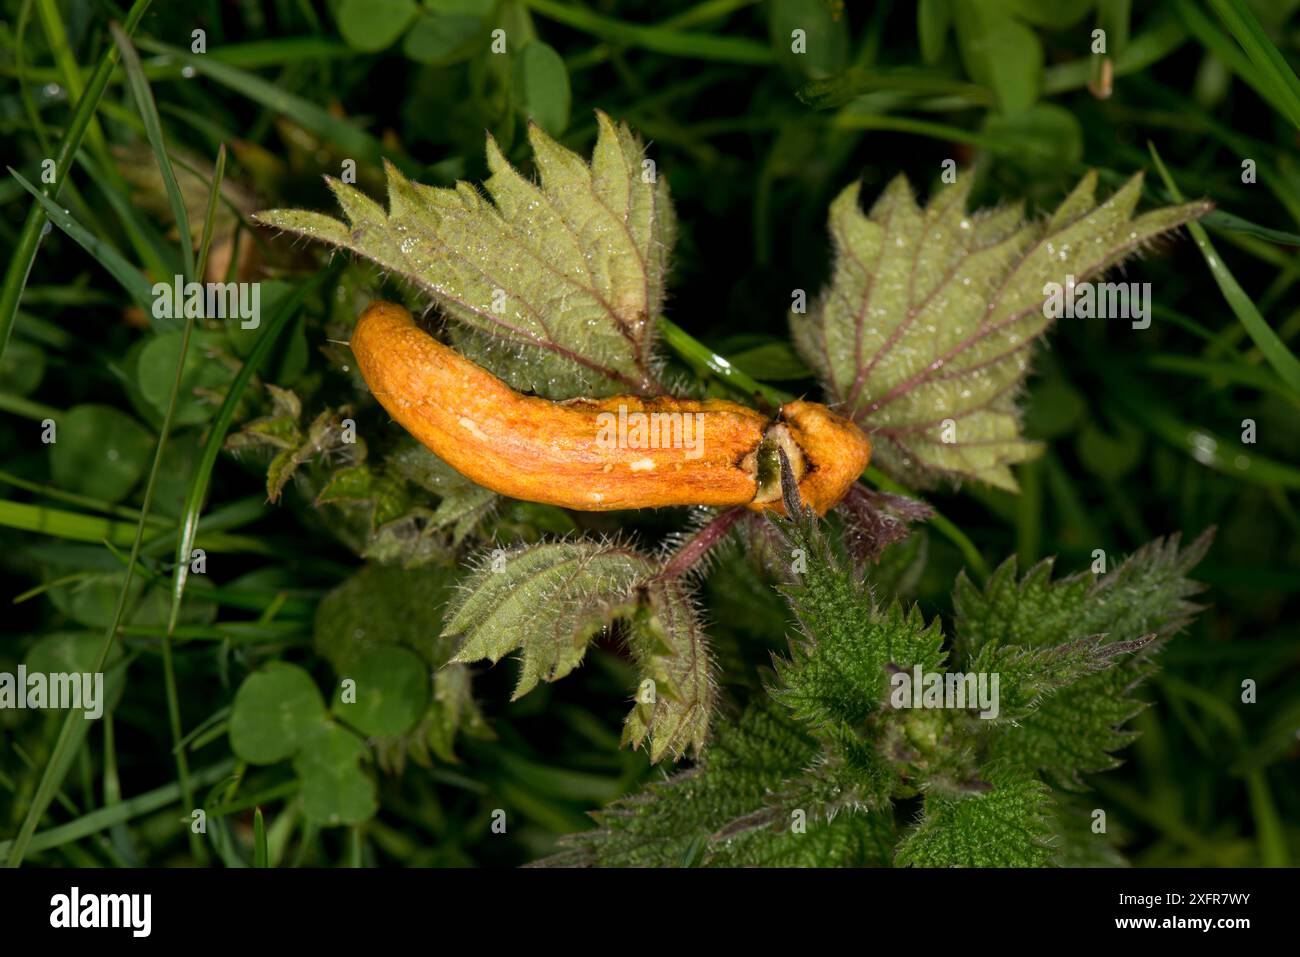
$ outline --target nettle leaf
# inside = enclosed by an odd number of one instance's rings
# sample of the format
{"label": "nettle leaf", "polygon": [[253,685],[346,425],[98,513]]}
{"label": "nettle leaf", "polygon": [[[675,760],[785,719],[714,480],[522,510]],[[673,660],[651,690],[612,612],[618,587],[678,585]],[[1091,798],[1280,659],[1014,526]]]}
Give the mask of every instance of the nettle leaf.
{"label": "nettle leaf", "polygon": [[1098,576],[1086,571],[1052,582],[1053,559],[1040,562],[1020,579],[1014,556],[997,568],[982,591],[963,574],[959,575],[954,593],[955,631],[962,648],[973,657],[990,641],[1029,647],[1053,646],[1069,639],[1104,633],[1114,640],[1129,641],[1151,632],[1165,638],[1185,625],[1202,607],[1187,600],[1205,587],[1187,576],[1206,554],[1214,536],[1210,529],[1185,548],[1180,547],[1181,536],[1175,535],[1146,544],[1108,574]]}
{"label": "nettle leaf", "polygon": [[999,709],[996,722],[1017,722],[1031,714],[1051,695],[1089,675],[1095,674],[1122,661],[1125,656],[1139,651],[1156,638],[1153,633],[1128,641],[1109,642],[1105,635],[1094,635],[1050,647],[1024,648],[1019,646],[997,643],[987,644],[968,669],[974,674],[999,675]]}
{"label": "nettle leaf", "polygon": [[365,462],[336,471],[330,475],[315,500],[315,505],[331,504],[366,508],[370,517],[370,527],[374,529],[400,518],[409,512],[410,504],[403,483],[391,476],[373,470]]}
{"label": "nettle leaf", "polygon": [[659,578],[660,564],[634,550],[614,543],[574,540],[539,544],[492,552],[462,585],[460,597],[450,605],[444,635],[457,641],[453,662],[467,663],[485,658],[495,663],[512,651],[521,650],[521,672],[512,699],[518,699],[542,681],[556,681],[580,665],[590,639],[618,618],[627,621],[630,651],[641,669],[635,704],[624,726],[623,743],[637,747],[645,743],[654,762],[669,754],[678,759],[690,748],[699,753],[706,740],[715,694],[712,661],[698,615],[684,584]]}
{"label": "nettle leaf", "polygon": [[1113,754],[1130,744],[1138,735],[1135,731],[1125,729],[1125,725],[1146,707],[1146,703],[1132,696],[1135,689],[1155,672],[1155,665],[1149,657],[1135,656],[1120,665],[1081,679],[1047,699],[1013,728],[1004,728],[992,738],[988,751],[991,756],[1046,773],[1057,783],[1070,788],[1081,788],[1081,773],[1109,770],[1121,764]]}
{"label": "nettle leaf", "polygon": [[1052,862],[1053,852],[1048,842],[1051,830],[1048,818],[1051,810],[1049,789],[1031,773],[1009,769],[998,769],[988,775],[991,788],[983,793],[960,796],[937,792],[926,795],[921,821],[899,844],[895,863],[900,866],[937,867],[1042,867]]}
{"label": "nettle leaf", "polygon": [[780,528],[790,550],[789,559],[795,569],[794,582],[782,588],[801,628],[791,639],[789,658],[778,658],[775,663],[780,686],[772,694],[815,730],[857,727],[879,708],[887,696],[890,665],[908,670],[919,664],[927,671],[939,670],[945,659],[941,626],[937,618],[927,625],[918,607],[905,610],[898,602],[885,609],[876,604],[868,586],[852,564],[833,553],[819,524],[808,511],[796,519],[780,522]]}
{"label": "nettle leaf", "polygon": [[634,550],[613,544],[587,541],[564,541],[533,545],[509,551],[495,549],[463,584],[460,593],[449,605],[443,636],[458,642],[451,661],[466,663],[488,658],[493,664],[512,651],[521,651],[521,672],[512,699],[519,699],[541,680],[553,681],[565,676],[583,660],[589,639],[615,619],[632,611],[636,585],[656,570],[654,562]]}
{"label": "nettle leaf", "polygon": [[1107,575],[1098,578],[1086,573],[1051,582],[1051,562],[1042,562],[1020,579],[1013,559],[1000,566],[982,592],[963,576],[959,577],[954,600],[958,643],[976,663],[975,671],[1001,654],[1022,655],[1053,649],[1081,636],[1105,635],[1107,640],[1096,645],[1097,653],[1113,658],[1106,669],[1078,678],[1041,701],[1012,728],[1001,729],[990,742],[990,754],[1027,768],[1043,771],[1067,786],[1078,786],[1080,773],[1111,769],[1119,763],[1113,754],[1136,736],[1122,727],[1145,706],[1131,692],[1155,670],[1151,653],[1168,637],[1183,627],[1200,608],[1188,599],[1204,587],[1187,576],[1208,550],[1213,532],[1207,532],[1186,548],[1180,548],[1178,536],[1151,542]]}
{"label": "nettle leaf", "polygon": [[859,183],[846,188],[831,205],[830,228],[836,253],[832,280],[812,313],[791,323],[798,350],[819,376],[831,402],[840,405],[873,437],[875,463],[913,485],[928,485],[940,478],[973,478],[1011,491],[1017,487],[1009,466],[1037,455],[1040,446],[1022,438],[1016,398],[1029,368],[1031,346],[1051,325],[1044,308],[1046,283],[1089,280],[1152,242],[1155,238],[1209,210],[1208,203],[1191,203],[1134,215],[1143,180],[1137,175],[1100,205],[1095,199],[1096,174],[1089,172],[1049,219],[1025,223],[1019,204],[971,214],[965,210],[971,175],[937,192],[925,208],[918,207],[906,178],[894,178],[867,214],[859,206]]}
{"label": "nettle leaf", "polygon": [[697,766],[656,783],[593,814],[599,829],[561,839],[559,852],[534,866],[887,866],[895,838],[892,814],[864,811],[838,785],[838,780],[821,772],[818,745],[782,706],[760,697],[738,719],[722,722],[705,758]]}
{"label": "nettle leaf", "polygon": [[640,681],[634,705],[625,722],[622,741],[636,748],[647,742],[650,759],[656,763],[668,754],[679,759],[690,747],[697,755],[703,750],[716,694],[713,663],[698,613],[683,584],[659,580],[647,586],[648,601],[630,620],[629,646],[640,671]]}
{"label": "nettle leaf", "polygon": [[386,464],[401,477],[438,496],[440,500],[430,520],[435,528],[448,528],[452,530],[453,545],[458,545],[492,513],[502,499],[497,494],[476,484],[462,475],[423,446],[413,442],[406,442],[386,457]]}
{"label": "nettle leaf", "polygon": [[1058,792],[1053,795],[1051,814],[1052,834],[1051,843],[1055,850],[1054,865],[1062,867],[1123,867],[1129,865],[1117,848],[1117,844],[1124,844],[1126,836],[1115,821],[1109,821],[1106,832],[1098,834],[1094,829],[1094,800]]}
{"label": "nettle leaf", "polygon": [[732,821],[763,807],[765,798],[772,785],[799,774],[818,754],[817,742],[796,724],[784,709],[760,699],[748,707],[738,720],[722,722],[706,755],[695,767],[659,781],[592,814],[599,829],[562,838],[558,853],[537,863],[543,866],[683,866],[700,862],[709,837]]}
{"label": "nettle leaf", "polygon": [[356,252],[428,294],[442,312],[476,334],[465,354],[487,365],[516,387],[550,397],[662,391],[653,373],[655,324],[663,302],[665,277],[675,229],[666,181],[643,163],[643,145],[627,127],[598,112],[598,136],[590,165],[531,123],[528,132],[541,182],[537,185],[512,168],[493,139],[487,139],[487,162],[492,174],[485,184],[490,200],[468,183],[441,189],[411,182],[387,164],[389,207],[386,211],[355,188],[328,178],[349,222],[307,211],[273,210],[257,214],[258,222]]}

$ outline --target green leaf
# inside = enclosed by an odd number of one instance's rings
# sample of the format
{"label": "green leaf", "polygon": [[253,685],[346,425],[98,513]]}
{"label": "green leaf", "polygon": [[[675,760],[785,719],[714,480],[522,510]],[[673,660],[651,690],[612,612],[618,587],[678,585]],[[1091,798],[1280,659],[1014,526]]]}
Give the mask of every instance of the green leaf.
{"label": "green leaf", "polygon": [[593,815],[599,829],[561,839],[558,853],[535,866],[664,867],[689,866],[876,866],[889,864],[894,839],[892,814],[867,811],[855,803],[854,795],[840,791],[830,795],[827,781],[806,769],[817,761],[817,745],[782,707],[760,697],[737,720],[722,721],[706,756],[697,767],[657,782]]}
{"label": "green leaf", "polygon": [[476,737],[489,738],[493,736],[471,695],[471,676],[468,666],[453,664],[442,667],[433,676],[433,699],[430,706],[430,719],[427,731],[426,740],[433,753],[446,762],[453,763],[457,761],[454,749],[456,735],[462,731]]}
{"label": "green leaf", "polygon": [[[461,664],[446,664],[455,646],[441,637],[443,612],[457,582],[454,568],[434,563],[410,569],[370,563],[330,592],[319,604],[315,622],[315,649],[329,661],[339,678],[352,677],[357,681],[356,705],[335,707],[335,714],[368,735],[389,735],[407,732],[427,706],[430,718],[427,740],[436,755],[449,762],[455,760],[453,746],[458,733],[488,734],[485,724],[472,698],[469,669]],[[373,684],[379,697],[367,697],[366,686]]]}
{"label": "green leaf", "polygon": [[1087,402],[1077,389],[1058,374],[1035,383],[1032,388],[1025,415],[1025,427],[1028,434],[1038,439],[1055,439],[1072,432],[1087,414]]}
{"label": "green leaf", "polygon": [[1244,0],[1210,0],[1210,4],[1243,48],[1258,72],[1256,82],[1267,86],[1270,101],[1300,130],[1300,80],[1283,55],[1271,41],[1259,21]]}
{"label": "green leaf", "polygon": [[[769,4],[769,27],[776,59],[788,69],[811,78],[820,78],[841,72],[848,65],[849,53],[848,19],[843,12],[835,13],[831,5],[820,0],[772,0]],[[805,52],[795,52],[795,30],[801,31]]]}
{"label": "green leaf", "polygon": [[1076,451],[1082,464],[1092,473],[1108,481],[1120,480],[1140,464],[1145,448],[1143,432],[1121,419],[1117,424],[1117,432],[1113,437],[1091,423],[1084,428],[1076,442]]}
{"label": "green leaf", "polygon": [[293,762],[295,770],[302,782],[303,810],[306,819],[319,826],[354,825],[368,820],[379,809],[375,784],[360,766],[366,748],[356,735],[332,723],[322,722],[309,729]]}
{"label": "green leaf", "polygon": [[1002,642],[1027,648],[1055,646],[1068,639],[1107,633],[1112,640],[1129,641],[1151,632],[1165,638],[1182,628],[1200,608],[1187,600],[1205,587],[1186,576],[1205,555],[1213,537],[1209,531],[1183,549],[1178,535],[1149,543],[1113,569],[1114,556],[1107,556],[1109,572],[1098,577],[1086,571],[1052,582],[1053,560],[1044,560],[1019,579],[1015,557],[1007,560],[996,570],[982,590],[973,585],[963,572],[958,578],[954,595],[954,628],[961,648],[972,658],[989,642]]}
{"label": "green leaf", "polygon": [[430,678],[424,662],[413,651],[394,645],[381,645],[359,656],[354,668],[340,674],[340,681],[353,681],[352,693],[345,692],[342,684],[335,695],[332,710],[335,715],[363,734],[372,737],[395,736],[410,730],[424,713],[430,694]]}
{"label": "green leaf", "polygon": [[[394,167],[388,166],[389,208],[387,212],[352,186],[329,181],[348,218],[348,224],[309,211],[273,210],[255,216],[263,224],[349,249],[414,284],[452,318],[478,333],[489,348],[466,353],[502,374],[511,384],[553,398],[659,389],[652,371],[655,322],[663,302],[666,267],[675,228],[665,180],[642,165],[643,146],[630,130],[597,113],[599,134],[590,166],[534,125],[529,132],[542,185],[535,185],[511,167],[493,139],[488,141],[489,190],[495,205],[467,183],[452,189],[413,184]],[[514,359],[497,367],[503,355]]]}
{"label": "green leaf", "polygon": [[1158,637],[1139,654],[1123,659],[1094,674],[1081,677],[1046,698],[1014,727],[994,731],[989,753],[1017,766],[1043,771],[1067,786],[1077,786],[1080,773],[1109,769],[1119,762],[1112,755],[1135,737],[1123,726],[1145,706],[1131,693],[1153,670],[1151,654],[1162,640],[1179,630],[1200,608],[1187,600],[1204,587],[1186,577],[1210,546],[1210,532],[1182,550],[1177,536],[1147,544],[1120,566],[1101,578],[1085,573],[1051,582],[1051,561],[1037,565],[1021,580],[1011,558],[995,572],[982,592],[961,575],[954,596],[958,645],[976,662],[989,660],[985,649],[1009,648],[1033,661],[1032,650],[1052,649],[1071,639],[1104,634],[1110,641],[1096,647],[1101,654],[1132,652],[1133,644],[1152,634]]}
{"label": "green leaf", "polygon": [[[5,352],[32,266],[40,246],[51,205],[58,210],[57,204],[41,202],[30,208],[14,243],[0,288],[0,356]],[[55,182],[50,192],[52,197],[57,198],[97,112],[105,89],[116,68],[120,50],[115,44],[105,46],[86,83],[84,92],[75,98],[75,106],[64,124],[64,131],[55,160]],[[152,0],[135,0],[122,20],[122,30],[128,36],[133,35]],[[11,863],[15,866],[21,859],[30,837],[26,827],[17,840]],[[37,819],[45,811],[42,806],[32,810]],[[148,285],[141,280],[142,291],[148,293]],[[142,303],[147,304],[150,298],[146,295]]]}
{"label": "green leaf", "polygon": [[1054,865],[1064,867],[1124,867],[1128,864],[1116,848],[1117,835],[1113,826],[1106,833],[1095,833],[1093,812],[1096,802],[1059,793],[1053,796],[1051,819],[1052,831],[1051,842],[1055,850]]}
{"label": "green leaf", "polygon": [[767,46],[741,36],[727,35],[719,36],[712,32],[679,30],[657,25],[636,24],[596,14],[583,5],[552,0],[528,0],[527,6],[531,12],[603,39],[614,45],[636,47],[667,55],[730,63],[769,65],[773,58]]}
{"label": "green leaf", "polygon": [[1030,349],[1050,325],[1043,306],[1046,283],[1089,279],[1207,209],[1206,204],[1187,204],[1133,216],[1143,181],[1137,175],[1101,205],[1094,198],[1096,175],[1090,172],[1050,218],[1024,224],[1017,205],[969,215],[965,209],[971,174],[940,190],[923,210],[917,206],[905,178],[894,179],[867,215],[858,207],[859,186],[849,186],[831,205],[830,226],[836,252],[832,281],[812,314],[791,322],[799,352],[818,374],[832,402],[843,406],[874,439],[873,465],[913,484],[930,484],[941,477],[977,479],[1008,490],[1017,488],[1009,466],[1037,455],[1040,446],[1021,437],[1016,397],[1029,367]]}
{"label": "green leaf", "polygon": [[57,226],[79,245],[114,277],[137,305],[148,315],[152,314],[153,297],[152,288],[140,271],[108,242],[93,233],[74,219],[67,211],[37,189],[16,171],[9,167],[11,174],[43,209],[50,222]]}
{"label": "green leaf", "polygon": [[[124,571],[119,568],[95,573],[82,572],[72,581],[50,587],[48,593],[50,600],[58,610],[80,624],[100,628],[107,628],[113,620],[117,603],[122,590]],[[137,576],[133,576],[127,609],[122,621],[137,626],[157,626],[165,623],[168,616],[168,603],[165,591],[160,585],[150,584]],[[214,620],[216,609],[214,603],[196,599],[184,608],[182,621],[206,623]]]}
{"label": "green leaf", "polygon": [[23,396],[29,395],[38,387],[44,374],[46,364],[44,352],[38,345],[18,339],[13,341],[0,357],[0,382],[3,382],[5,391],[12,395]]}
{"label": "green leaf", "polygon": [[937,618],[927,626],[918,607],[907,610],[897,603],[887,608],[877,607],[867,585],[849,562],[833,554],[817,522],[808,514],[780,525],[788,546],[788,559],[796,569],[793,582],[783,589],[799,625],[799,634],[791,636],[789,657],[775,660],[780,687],[771,692],[813,730],[838,736],[859,725],[880,708],[887,695],[890,664],[908,671],[918,664],[926,671],[939,670],[945,658],[942,632]]}
{"label": "green leaf", "polygon": [[535,122],[552,135],[559,136],[568,125],[571,101],[569,77],[564,61],[554,49],[540,40],[534,40],[523,47],[514,63],[514,78],[517,99],[524,117]]}
{"label": "green leaf", "polygon": [[444,608],[455,587],[455,570],[443,565],[428,565],[409,570],[370,563],[335,588],[321,601],[316,614],[314,639],[316,651],[324,656],[341,676],[358,669],[362,660],[375,650],[391,645],[405,647],[419,654],[429,672],[439,668],[452,656],[453,644],[441,638]]}
{"label": "green leaf", "polygon": [[942,59],[946,43],[947,34],[951,23],[952,13],[949,0],[919,0],[917,8],[918,33],[922,58],[925,63],[932,65],[937,63]]}
{"label": "green leaf", "polygon": [[325,705],[319,690],[308,673],[297,666],[275,661],[246,678],[236,694],[230,715],[229,734],[232,750],[242,760],[255,764],[270,764],[286,759],[297,753],[307,740],[328,724]]}
{"label": "green leaf", "polygon": [[1000,643],[987,643],[969,667],[974,674],[999,675],[998,716],[985,719],[991,722],[1014,723],[1024,720],[1050,696],[1085,677],[1115,665],[1125,655],[1139,651],[1155,638],[1153,634],[1126,641],[1108,641],[1103,634],[1067,641],[1055,646],[1030,648]]}
{"label": "green leaf", "polygon": [[765,808],[769,791],[788,778],[799,775],[817,753],[815,741],[793,721],[785,710],[762,699],[748,707],[738,721],[723,721],[707,754],[698,766],[648,786],[642,792],[616,802],[593,815],[600,828],[561,840],[561,852],[538,863],[543,866],[681,866],[694,844],[707,845],[710,837],[732,822]]}
{"label": "green leaf", "polygon": [[452,14],[421,14],[403,40],[403,51],[408,58],[422,64],[433,66],[445,66],[468,58],[472,56],[485,29],[485,23],[482,17]]}
{"label": "green leaf", "polygon": [[401,518],[407,513],[409,503],[401,482],[388,475],[374,472],[367,463],[363,463],[333,472],[316,498],[316,505],[333,504],[352,506],[368,506],[371,527],[376,528]]}
{"label": "green leaf", "polygon": [[1082,125],[1075,114],[1058,105],[1050,103],[1038,103],[1013,116],[989,113],[981,131],[1004,149],[999,152],[1004,161],[1022,169],[1029,177],[1047,179],[1058,174],[1061,169],[1077,166],[1083,160],[1084,150]]}
{"label": "green leaf", "polygon": [[740,822],[745,829],[734,834],[725,829],[713,838],[707,865],[714,867],[889,867],[896,834],[892,814],[858,809],[845,810],[831,816],[815,815],[807,808],[793,806],[801,801],[798,797],[785,796],[779,807],[760,811],[761,822],[751,827],[751,819]]}
{"label": "green leaf", "polygon": [[[102,645],[102,637],[92,632],[51,632],[40,636],[28,651],[24,662],[29,673],[94,673],[99,651]],[[103,699],[99,702],[105,715],[114,708],[120,700],[125,688],[125,668],[121,666],[124,655],[120,645],[113,645],[103,669]]]}
{"label": "green leaf", "polygon": [[957,796],[937,792],[926,795],[923,816],[916,828],[903,839],[898,848],[896,862],[900,866],[935,867],[1041,867],[1051,862],[1052,850],[1048,844],[1050,800],[1048,789],[1034,776],[1022,772],[999,770],[989,776],[990,790],[980,794]]}
{"label": "green leaf", "polygon": [[[222,358],[225,337],[221,333],[195,330],[187,353],[173,418],[175,425],[203,424],[214,415],[223,394],[233,380],[237,370],[233,357]],[[141,353],[138,366],[138,382],[141,393],[161,416],[169,404],[184,333],[178,330],[157,335],[150,339]]]}
{"label": "green leaf", "polygon": [[974,80],[994,90],[1003,114],[1014,115],[1027,109],[1037,100],[1043,66],[1043,49],[1035,33],[996,3],[957,3],[953,7],[960,52],[968,73]]}
{"label": "green leaf", "polygon": [[337,16],[340,35],[351,48],[364,52],[376,52],[392,44],[405,30],[419,10],[414,0],[342,0]]}
{"label": "green leaf", "polygon": [[726,353],[732,364],[747,374],[761,380],[777,381],[805,379],[811,375],[810,371],[787,341],[774,341],[746,349]]}
{"label": "green leaf", "polygon": [[708,642],[692,600],[681,583],[656,581],[647,588],[648,601],[631,620],[629,646],[639,670],[639,683],[635,702],[624,724],[622,742],[636,748],[646,743],[651,761],[657,762],[667,755],[679,760],[689,748],[698,756],[704,748],[715,699],[715,684]]}
{"label": "green leaf", "polygon": [[195,274],[195,255],[188,211],[169,158],[155,101],[137,53],[128,35],[115,23],[110,23],[110,31],[116,44],[120,49],[127,86],[140,116],[151,148],[154,154],[163,183],[172,215],[177,226],[185,277],[194,280],[202,279]]}
{"label": "green leaf", "polygon": [[554,681],[566,675],[582,661],[589,639],[616,618],[631,611],[635,586],[655,571],[655,563],[629,548],[587,541],[567,541],[534,545],[508,551],[499,549],[488,555],[463,585],[461,593],[448,609],[444,635],[458,642],[452,661],[466,663],[488,658],[493,664],[512,651],[521,651],[521,672],[511,700],[520,698],[541,680]]}
{"label": "green leaf", "polygon": [[51,477],[58,486],[67,491],[90,495],[109,502],[116,502],[126,497],[145,473],[153,450],[153,436],[133,418],[112,406],[88,404],[75,406],[57,418],[55,440],[49,447]]}
{"label": "green leaf", "polygon": [[387,465],[398,475],[438,496],[440,500],[433,516],[433,522],[436,528],[451,528],[453,545],[458,545],[489,516],[501,500],[497,494],[474,483],[457,472],[425,447],[415,442],[406,442],[386,458]]}

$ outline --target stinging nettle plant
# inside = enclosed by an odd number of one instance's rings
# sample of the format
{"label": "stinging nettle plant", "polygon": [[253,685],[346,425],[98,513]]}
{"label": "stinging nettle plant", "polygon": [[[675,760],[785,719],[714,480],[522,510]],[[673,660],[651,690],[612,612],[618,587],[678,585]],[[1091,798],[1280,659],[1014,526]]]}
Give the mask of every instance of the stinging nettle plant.
{"label": "stinging nettle plant", "polygon": [[[619,539],[552,538],[487,553],[460,581],[441,618],[446,662],[468,702],[466,664],[519,653],[517,697],[578,667],[593,636],[616,626],[640,674],[622,739],[658,760],[693,754],[695,766],[599,813],[600,829],[574,837],[549,864],[1039,864],[1107,860],[1090,837],[1079,775],[1111,767],[1130,734],[1122,726],[1142,707],[1131,692],[1152,670],[1153,653],[1193,614],[1191,570],[1208,546],[1208,536],[1183,549],[1176,538],[1147,545],[1109,575],[1053,579],[1049,561],[1020,576],[1012,559],[982,589],[959,577],[951,642],[937,621],[873,593],[863,569],[930,512],[922,501],[854,486],[827,523],[804,509],[782,452],[786,519],[731,509],[706,515],[658,555]],[[1209,208],[1196,202],[1139,213],[1140,174],[1101,202],[1090,172],[1049,217],[1027,221],[1019,204],[968,212],[969,176],[939,190],[921,207],[900,175],[865,212],[855,183],[830,205],[833,274],[808,317],[793,317],[792,338],[833,406],[871,436],[874,465],[908,488],[972,480],[1015,491],[1012,467],[1035,456],[1039,447],[1022,436],[1018,403],[1035,345],[1051,325],[1042,305],[1047,283],[1093,278]],[[670,392],[658,331],[675,226],[666,178],[645,173],[642,144],[629,129],[598,112],[598,136],[590,163],[530,126],[538,183],[518,172],[489,137],[487,195],[468,183],[442,189],[414,183],[388,165],[387,210],[352,186],[327,178],[347,220],[295,209],[257,214],[265,225],[353,252],[406,284],[442,317],[448,342],[515,388],[554,400]],[[417,444],[375,434],[312,489],[320,503],[364,505],[368,521],[357,546],[370,557],[414,567],[444,554],[393,543],[446,533],[454,546],[487,533],[499,497],[466,481]],[[724,719],[706,629],[691,588],[711,552],[737,532],[778,579],[798,627],[755,700]],[[993,720],[962,709],[896,709],[889,702],[890,675],[917,667],[1000,674],[1001,707]],[[330,410],[304,430],[295,398],[280,395],[275,410],[236,438],[278,450],[267,487],[277,494],[310,453],[331,446]]]}

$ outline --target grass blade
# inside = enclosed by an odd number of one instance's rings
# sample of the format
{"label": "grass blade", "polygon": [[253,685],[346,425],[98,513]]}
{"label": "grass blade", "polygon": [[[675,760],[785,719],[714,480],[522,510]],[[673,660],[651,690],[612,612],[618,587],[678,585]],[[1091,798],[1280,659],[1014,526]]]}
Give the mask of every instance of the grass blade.
{"label": "grass blade", "polygon": [[1300,80],[1267,35],[1256,17],[1243,0],[1209,0],[1211,5],[1255,66],[1263,82],[1268,83],[1273,92],[1274,101],[1295,126],[1300,130]]}
{"label": "grass blade", "polygon": [[[1259,312],[1250,296],[1242,289],[1211,243],[1204,227],[1192,219],[1187,226],[1210,269],[1212,275],[1232,310],[1272,367],[1290,388],[1300,394],[1300,362]],[[1153,143],[1148,143],[1150,152],[1166,187],[1178,202],[1183,202],[1182,195],[1166,168]]]}
{"label": "grass blade", "polygon": [[145,276],[113,247],[93,234],[74,219],[60,206],[36,188],[17,171],[9,168],[11,175],[36,199],[38,207],[43,209],[46,217],[84,249],[112,275],[147,315],[151,315],[153,298],[150,285]]}
{"label": "grass blade", "polygon": [[254,857],[253,866],[259,868],[269,867],[268,858],[267,837],[263,814],[259,806],[254,812]]}
{"label": "grass blade", "polygon": [[221,195],[221,187],[224,177],[227,155],[226,145],[222,143],[219,147],[212,178],[208,205],[201,237],[196,272],[196,280],[202,282],[205,274],[211,241],[215,226],[217,206]]}
{"label": "grass blade", "polygon": [[[36,203],[29,212],[16,243],[0,289],[0,356],[6,348],[22,295],[39,247],[42,232],[47,220],[45,206]],[[71,116],[55,162],[55,181],[51,190],[51,198],[57,196],[101,99],[118,57],[116,45],[106,50]],[[124,23],[123,31],[130,35],[139,23],[152,0],[135,0]]]}
{"label": "grass blade", "polygon": [[672,56],[746,64],[765,65],[772,62],[773,56],[767,45],[744,38],[683,32],[658,26],[629,23],[597,14],[582,7],[548,0],[526,0],[526,6],[541,16],[605,40]]}
{"label": "grass blade", "polygon": [[[168,631],[162,642],[165,690],[174,755],[183,798],[188,806],[192,806],[193,792],[186,749],[180,746],[183,732],[173,654],[173,627],[170,622]],[[180,225],[180,237],[187,255],[186,267],[190,275],[201,279],[202,273],[195,273],[190,233],[183,200],[176,185],[169,161],[161,144],[161,133],[158,129],[156,141],[154,131],[150,131],[150,141],[154,143],[159,165],[169,185],[169,194],[176,204],[174,211]],[[204,268],[214,225],[217,203],[224,175],[226,154],[223,144],[218,151],[202,235],[200,259]],[[173,386],[171,404],[179,392],[194,319],[187,317]],[[187,835],[194,858],[204,864],[207,860],[206,849],[198,834],[190,829]],[[152,98],[142,77],[138,77],[145,91],[135,93],[138,104],[147,101],[152,107]],[[117,37],[130,71],[129,60],[135,56],[125,38]],[[152,126],[159,127],[155,112]],[[136,60],[137,76],[139,64]]]}
{"label": "grass blade", "polygon": [[129,39],[115,23],[110,28],[115,42],[119,49],[131,94],[144,125],[147,137],[155,155],[178,232],[185,275],[189,280],[201,280],[195,273],[195,257],[187,209],[168,157],[155,101],[137,54]]}
{"label": "grass blade", "polygon": [[216,460],[231,424],[239,401],[256,371],[266,359],[276,340],[308,295],[323,284],[343,264],[341,259],[319,271],[312,279],[302,285],[280,305],[230,387],[223,403],[214,419],[186,494],[181,520],[181,529],[176,548],[176,562],[168,627],[173,630],[177,621],[188,575],[190,556],[198,529],[199,520]]}
{"label": "grass blade", "polygon": [[260,77],[205,55],[194,55],[185,50],[150,40],[140,40],[141,48],[166,55],[274,112],[289,119],[330,142],[347,156],[377,164],[386,157],[410,175],[418,174],[422,166],[405,156],[387,149],[377,139],[347,120],[335,116],[318,104],[293,94]]}
{"label": "grass blade", "polygon": [[[31,851],[38,852],[54,848],[89,837],[115,826],[145,815],[154,813],[176,803],[180,797],[179,786],[173,783],[88,813],[77,819],[35,834],[28,847]],[[202,786],[214,783],[229,775],[235,765],[234,760],[226,760],[195,774],[196,784]],[[14,841],[0,842],[0,860],[13,854]]]}

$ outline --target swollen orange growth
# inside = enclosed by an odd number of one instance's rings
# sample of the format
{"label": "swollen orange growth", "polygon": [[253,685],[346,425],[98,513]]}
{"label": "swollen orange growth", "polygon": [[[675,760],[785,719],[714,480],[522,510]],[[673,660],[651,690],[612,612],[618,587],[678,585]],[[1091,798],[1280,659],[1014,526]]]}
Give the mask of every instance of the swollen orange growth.
{"label": "swollen orange growth", "polygon": [[772,470],[777,445],[787,449],[803,501],[821,514],[840,501],[869,461],[871,443],[856,425],[819,404],[799,401],[786,404],[775,421],[731,401],[625,396],[557,402],[523,395],[420,329],[405,307],[376,301],[360,317],[350,342],[364,380],[389,414],[434,453],[475,483],[509,497],[580,510],[608,510],[685,505],[732,506],[782,510],[778,477]]}

